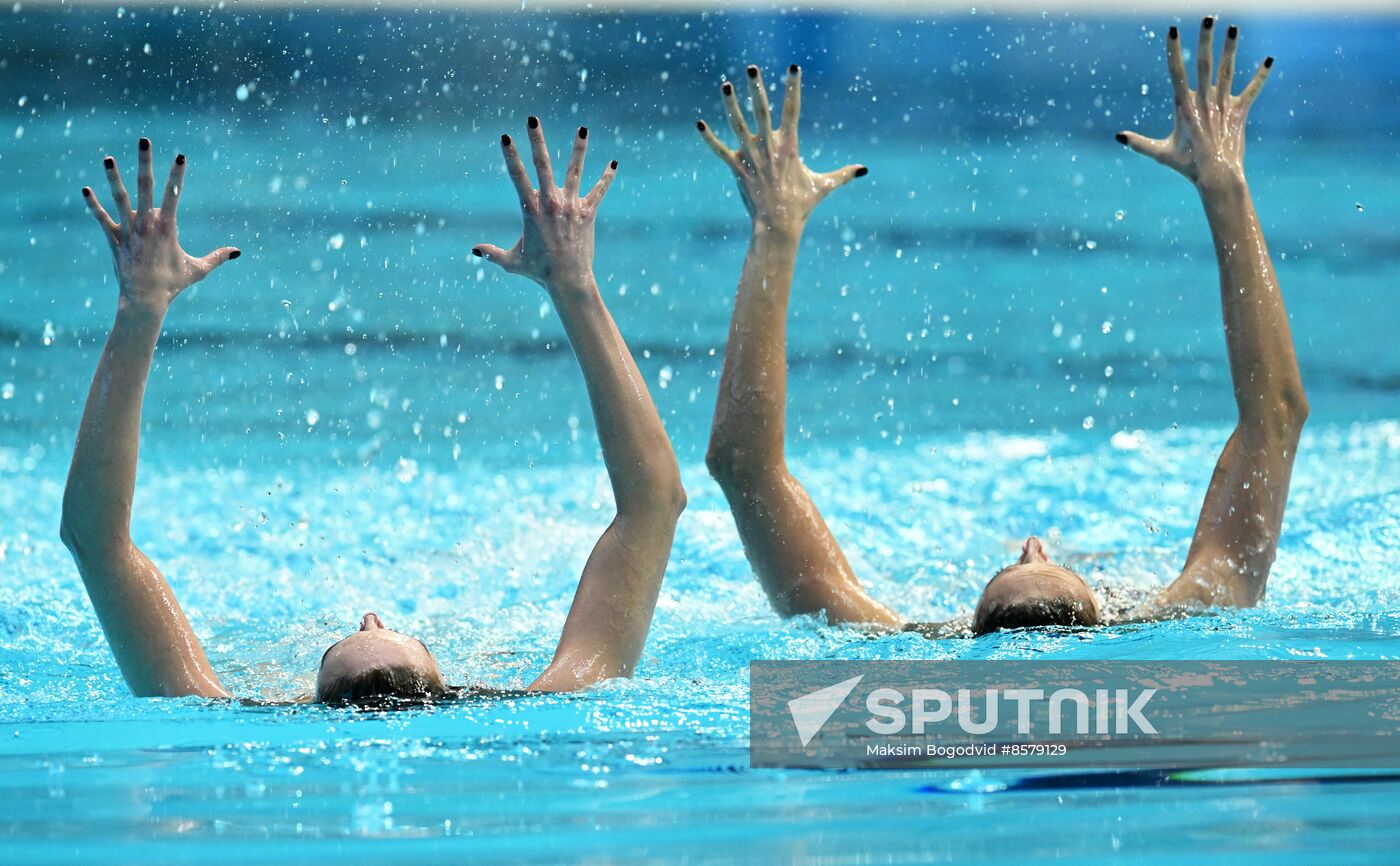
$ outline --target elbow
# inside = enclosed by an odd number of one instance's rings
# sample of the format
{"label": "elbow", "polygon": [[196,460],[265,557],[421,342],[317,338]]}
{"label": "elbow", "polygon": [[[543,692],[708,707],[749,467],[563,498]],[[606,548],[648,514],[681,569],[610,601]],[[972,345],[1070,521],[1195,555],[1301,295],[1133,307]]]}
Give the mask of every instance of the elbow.
{"label": "elbow", "polygon": [[1310,414],[1310,405],[1301,387],[1294,389],[1288,389],[1281,395],[1272,417],[1268,432],[1279,441],[1296,443]]}
{"label": "elbow", "polygon": [[59,538],[76,562],[80,564],[115,555],[117,551],[131,543],[127,534],[108,531],[95,524],[65,497],[59,531]]}
{"label": "elbow", "polygon": [[668,473],[668,477],[657,485],[657,494],[656,509],[670,519],[672,523],[677,523],[688,504],[688,497],[684,487],[677,467],[673,473]]}
{"label": "elbow", "polygon": [[87,546],[84,540],[87,534],[81,529],[82,521],[78,515],[69,497],[65,495],[63,503],[59,532],[60,539],[64,546],[75,558],[79,558],[82,552]]}
{"label": "elbow", "polygon": [[78,553],[79,544],[77,535],[68,519],[66,517],[60,522],[59,534],[60,540],[68,551],[76,557]]}
{"label": "elbow", "polygon": [[708,472],[725,492],[738,491],[752,486],[778,466],[782,466],[782,460],[772,461],[741,444],[712,441],[708,449],[705,460]]}
{"label": "elbow", "polygon": [[617,514],[635,519],[644,519],[653,524],[663,523],[671,527],[676,525],[688,503],[687,494],[682,483],[678,467],[672,459],[667,467],[648,474],[637,483],[618,493]]}
{"label": "elbow", "polygon": [[1310,415],[1310,408],[1307,398],[1300,387],[1288,388],[1258,408],[1242,414],[1240,424],[1243,429],[1261,437],[1263,441],[1278,444],[1296,444]]}
{"label": "elbow", "polygon": [[1284,413],[1292,430],[1300,432],[1310,416],[1310,405],[1300,386],[1296,391],[1288,393],[1284,400]]}
{"label": "elbow", "polygon": [[671,507],[674,517],[678,521],[688,504],[688,497],[683,485],[678,476],[671,495]]}

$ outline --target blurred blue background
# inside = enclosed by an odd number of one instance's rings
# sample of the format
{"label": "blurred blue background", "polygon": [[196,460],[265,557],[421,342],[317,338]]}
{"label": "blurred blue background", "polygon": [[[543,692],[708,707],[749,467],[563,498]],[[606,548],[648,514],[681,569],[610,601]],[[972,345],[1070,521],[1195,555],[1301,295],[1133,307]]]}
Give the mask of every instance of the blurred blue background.
{"label": "blurred blue background", "polygon": [[[1162,47],[1167,20],[972,15],[917,19],[856,15],[726,15],[247,12],[132,8],[7,12],[0,47],[5,93],[0,212],[0,372],[14,393],[0,403],[3,438],[67,450],[96,346],[111,318],[115,292],[104,248],[77,194],[85,183],[105,194],[100,158],[110,152],[132,173],[136,137],[150,135],[162,164],[181,149],[192,161],[181,235],[194,251],[235,242],[246,256],[182,299],[168,320],[169,365],[153,392],[181,436],[275,437],[298,458],[345,459],[366,446],[433,460],[461,444],[542,458],[570,444],[568,418],[586,417],[587,406],[557,321],[534,286],[484,269],[467,254],[473,242],[509,243],[519,230],[495,139],[538,112],[558,148],[580,123],[593,128],[591,174],[616,157],[622,169],[600,223],[598,269],[609,303],[650,378],[683,454],[700,453],[747,224],[729,177],[692,131],[697,116],[722,124],[717,85],[755,61],[776,81],[789,61],[805,66],[804,144],[813,167],[867,162],[872,175],[821,206],[808,233],[794,300],[793,347],[797,414],[806,435],[857,440],[949,429],[1074,429],[1092,416],[1100,432],[1231,417],[1209,238],[1188,183],[1117,146],[1111,135],[1122,127],[1165,135],[1171,118]],[[1395,19],[1242,20],[1241,80],[1270,52],[1280,61],[1251,119],[1249,171],[1294,318],[1306,380],[1322,418],[1392,417],[1400,364],[1388,338],[1400,325],[1391,291],[1400,275]]]}
{"label": "blurred blue background", "polygon": [[[1212,247],[1191,185],[1113,141],[1120,128],[1165,136],[1172,121],[1162,43],[1173,22],[1194,42],[1195,23],[1160,15],[592,14],[156,7],[32,7],[20,2],[0,13],[0,862],[159,860],[280,863],[375,853],[433,862],[499,858],[516,863],[627,856],[655,860],[996,861],[1393,862],[1400,803],[1394,778],[1216,772],[1098,776],[940,771],[864,774],[759,772],[746,766],[750,658],[1396,658],[1400,652],[1393,555],[1400,542],[1400,135],[1400,25],[1395,17],[1224,17],[1242,26],[1241,80],[1269,53],[1279,60],[1250,120],[1248,174],[1282,281],[1312,407],[1265,607],[1163,624],[936,641],[864,634],[776,618],[750,574],[724,502],[701,462],[748,225],[730,177],[693,131],[697,116],[723,128],[718,85],[757,62],[773,82],[792,61],[805,66],[803,149],[815,169],[864,162],[872,173],[822,203],[807,231],[792,304],[789,456],[871,593],[915,620],[958,617],[1033,531],[1121,610],[1177,574],[1213,462],[1234,420]],[[519,214],[496,141],[538,113],[557,149],[590,126],[590,179],[612,158],[622,164],[598,226],[598,278],[676,442],[690,498],[639,675],[578,696],[471,702],[388,716],[130,698],[57,531],[68,453],[117,295],[108,253],[79,196],[84,184],[107,196],[100,160],[114,154],[132,186],[137,138],[152,137],[159,165],[189,155],[180,237],[196,254],[232,242],[245,254],[177,300],[150,381],[132,536],[163,567],[223,679],[238,694],[282,701],[308,690],[320,654],[370,609],[431,645],[452,681],[521,687],[549,660],[584,558],[612,511],[580,375],[545,296],[532,284],[482,267],[470,245],[515,240]]]}

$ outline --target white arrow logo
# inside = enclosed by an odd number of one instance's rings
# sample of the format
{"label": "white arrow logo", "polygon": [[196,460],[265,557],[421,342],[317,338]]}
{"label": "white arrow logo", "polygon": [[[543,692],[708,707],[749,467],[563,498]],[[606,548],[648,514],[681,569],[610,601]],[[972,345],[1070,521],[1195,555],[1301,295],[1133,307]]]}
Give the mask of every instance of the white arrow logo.
{"label": "white arrow logo", "polygon": [[802,746],[806,747],[865,676],[860,675],[839,683],[813,692],[788,702],[788,707],[799,735]]}

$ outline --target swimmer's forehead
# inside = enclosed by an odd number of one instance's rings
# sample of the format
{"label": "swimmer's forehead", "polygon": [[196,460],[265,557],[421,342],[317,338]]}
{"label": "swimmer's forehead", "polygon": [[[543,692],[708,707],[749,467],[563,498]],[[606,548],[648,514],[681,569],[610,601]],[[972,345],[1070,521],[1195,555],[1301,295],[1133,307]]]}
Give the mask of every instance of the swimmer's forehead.
{"label": "swimmer's forehead", "polygon": [[422,640],[415,638],[387,628],[375,630],[376,636],[372,638],[363,638],[371,632],[357,631],[337,641],[327,648],[319,663],[323,665],[332,652],[357,639],[385,640],[386,639],[404,643],[410,642],[415,643],[431,656],[431,651]]}
{"label": "swimmer's forehead", "polygon": [[1004,568],[992,577],[990,583],[1009,575],[1030,577],[1031,576],[1042,576],[1066,579],[1082,582],[1083,578],[1075,572],[1062,566],[1051,563],[1017,563]]}

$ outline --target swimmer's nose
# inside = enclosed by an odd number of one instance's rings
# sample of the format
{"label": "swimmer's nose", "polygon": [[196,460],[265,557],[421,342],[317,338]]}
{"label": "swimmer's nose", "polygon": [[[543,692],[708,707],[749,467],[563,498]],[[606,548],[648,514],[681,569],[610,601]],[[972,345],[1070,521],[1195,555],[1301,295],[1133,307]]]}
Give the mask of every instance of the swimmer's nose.
{"label": "swimmer's nose", "polygon": [[360,626],[361,631],[376,629],[383,629],[385,627],[378,615],[373,612],[368,612],[363,617]]}
{"label": "swimmer's nose", "polygon": [[1049,561],[1048,557],[1040,540],[1035,536],[1029,536],[1024,544],[1022,556],[1020,560],[1020,564],[1040,563]]}

